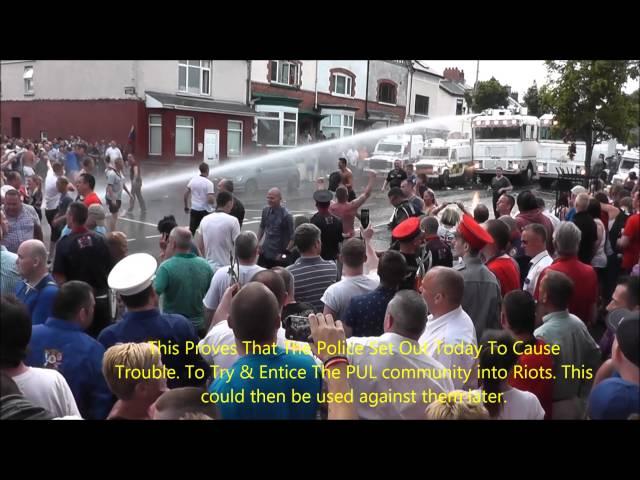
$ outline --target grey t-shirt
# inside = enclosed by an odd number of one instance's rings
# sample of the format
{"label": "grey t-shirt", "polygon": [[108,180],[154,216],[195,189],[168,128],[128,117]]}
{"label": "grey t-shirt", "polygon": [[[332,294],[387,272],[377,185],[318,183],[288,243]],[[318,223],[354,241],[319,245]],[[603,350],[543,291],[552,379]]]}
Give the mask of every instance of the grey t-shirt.
{"label": "grey t-shirt", "polygon": [[113,201],[121,200],[122,196],[123,186],[123,177],[115,170],[111,168],[106,170],[107,180],[107,185],[111,185],[113,195],[110,197],[107,193],[107,198]]}

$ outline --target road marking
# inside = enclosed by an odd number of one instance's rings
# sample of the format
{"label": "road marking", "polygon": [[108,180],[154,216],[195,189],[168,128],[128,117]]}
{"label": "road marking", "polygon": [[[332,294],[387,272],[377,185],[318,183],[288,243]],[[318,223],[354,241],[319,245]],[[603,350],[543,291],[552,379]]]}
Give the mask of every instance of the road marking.
{"label": "road marking", "polygon": [[125,217],[121,217],[118,219],[122,220],[140,224],[147,225],[153,227],[157,227],[157,224],[150,223],[127,218]]}
{"label": "road marking", "polygon": [[136,241],[136,238],[129,238],[128,237],[127,242],[131,242]]}
{"label": "road marking", "polygon": [[157,238],[161,237],[163,235],[159,234],[156,234],[158,235],[145,236],[146,239]]}
{"label": "road marking", "polygon": [[260,220],[255,220],[251,221],[245,221],[243,222],[243,226],[246,225],[259,223],[262,221]]}

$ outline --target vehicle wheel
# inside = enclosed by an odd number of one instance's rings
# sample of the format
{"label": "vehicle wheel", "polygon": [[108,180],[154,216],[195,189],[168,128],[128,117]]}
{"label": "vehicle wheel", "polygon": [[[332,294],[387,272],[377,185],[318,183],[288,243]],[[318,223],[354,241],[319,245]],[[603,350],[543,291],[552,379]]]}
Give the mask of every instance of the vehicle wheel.
{"label": "vehicle wheel", "polygon": [[528,185],[532,182],[533,176],[533,168],[531,164],[528,164],[527,169],[523,172],[521,177],[523,184]]}
{"label": "vehicle wheel", "polygon": [[246,191],[247,195],[252,196],[256,195],[258,192],[257,182],[254,180],[248,180],[245,187],[245,193]]}
{"label": "vehicle wheel", "polygon": [[445,171],[442,176],[441,181],[442,188],[445,189],[450,186],[449,172],[447,171]]}

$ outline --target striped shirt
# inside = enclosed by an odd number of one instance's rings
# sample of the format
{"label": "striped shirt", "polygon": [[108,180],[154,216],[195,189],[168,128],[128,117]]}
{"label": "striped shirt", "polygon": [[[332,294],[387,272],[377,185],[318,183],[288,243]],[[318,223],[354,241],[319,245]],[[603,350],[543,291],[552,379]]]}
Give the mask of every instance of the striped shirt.
{"label": "striped shirt", "polygon": [[302,303],[311,303],[317,312],[322,312],[324,306],[321,299],[326,289],[331,285],[336,282],[337,274],[337,268],[336,263],[332,261],[324,260],[319,256],[313,257],[301,257],[292,265],[286,268],[294,277],[295,301]]}

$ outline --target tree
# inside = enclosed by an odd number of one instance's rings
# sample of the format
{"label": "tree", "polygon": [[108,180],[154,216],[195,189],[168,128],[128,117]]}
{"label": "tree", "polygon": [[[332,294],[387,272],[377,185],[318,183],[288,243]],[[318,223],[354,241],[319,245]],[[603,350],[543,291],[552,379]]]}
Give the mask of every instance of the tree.
{"label": "tree", "polygon": [[635,148],[639,146],[640,122],[640,90],[636,90],[631,94],[629,95],[630,109],[630,115],[631,119],[634,123],[634,127],[630,129],[630,130],[625,142],[629,148]]}
{"label": "tree", "polygon": [[477,87],[473,93],[466,95],[467,104],[471,105],[472,111],[478,113],[487,109],[498,108],[505,108],[508,104],[509,91],[507,87],[503,86],[493,77],[490,80],[478,82]]}
{"label": "tree", "polygon": [[538,89],[535,80],[533,85],[529,88],[523,98],[524,103],[527,107],[528,115],[532,115],[538,117],[540,117],[544,113],[548,113],[540,111],[540,101]]}
{"label": "tree", "polygon": [[576,138],[584,140],[586,145],[585,160],[585,168],[588,176],[591,171],[591,158],[594,144],[611,138],[626,139],[631,128],[638,123],[632,117],[633,106],[629,96],[623,93],[623,88],[629,78],[638,78],[638,61],[622,60],[570,60],[568,61],[546,61],[550,79],[549,98],[553,112],[561,126],[572,131]]}

